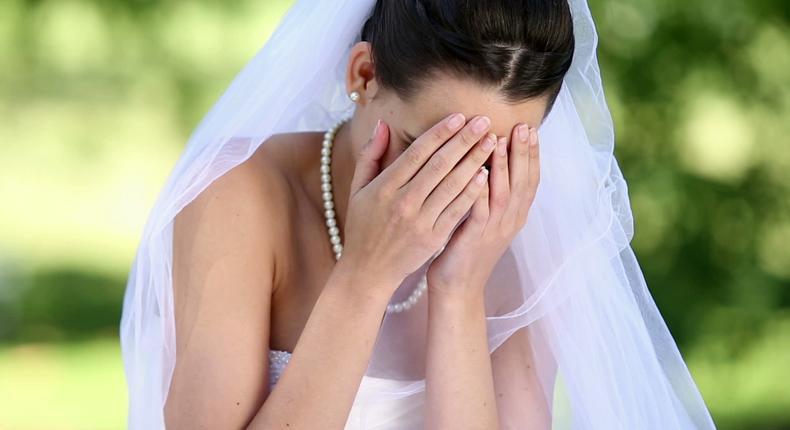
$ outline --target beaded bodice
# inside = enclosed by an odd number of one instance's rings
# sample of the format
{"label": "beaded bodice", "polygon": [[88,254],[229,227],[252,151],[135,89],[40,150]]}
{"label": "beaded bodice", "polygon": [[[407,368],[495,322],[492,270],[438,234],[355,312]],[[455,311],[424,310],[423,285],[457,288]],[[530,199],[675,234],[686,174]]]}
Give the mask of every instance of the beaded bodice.
{"label": "beaded bodice", "polygon": [[[377,397],[382,393],[397,391],[412,382],[377,378],[364,376],[346,424],[345,430],[360,430],[372,428],[384,430],[422,429],[423,421],[424,392],[402,398],[379,401],[371,404],[367,400]],[[274,387],[291,358],[291,352],[269,349],[269,365],[270,373],[269,382],[270,390]]]}
{"label": "beaded bodice", "polygon": [[275,385],[286,366],[291,356],[291,352],[286,351],[269,349],[269,382],[270,390]]}

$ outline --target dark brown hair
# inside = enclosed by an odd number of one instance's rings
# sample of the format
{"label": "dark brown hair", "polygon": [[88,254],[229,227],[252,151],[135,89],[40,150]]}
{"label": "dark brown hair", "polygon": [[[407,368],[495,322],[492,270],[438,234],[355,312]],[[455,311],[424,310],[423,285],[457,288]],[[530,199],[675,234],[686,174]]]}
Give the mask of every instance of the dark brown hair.
{"label": "dark brown hair", "polygon": [[439,72],[498,88],[507,103],[517,103],[546,95],[548,102],[545,115],[549,113],[560,90],[562,81],[571,64],[574,50],[574,38],[572,20],[567,0],[378,0],[371,15],[361,29],[361,40],[370,42],[377,77],[382,87],[392,89],[402,100],[410,101],[425,83]]}

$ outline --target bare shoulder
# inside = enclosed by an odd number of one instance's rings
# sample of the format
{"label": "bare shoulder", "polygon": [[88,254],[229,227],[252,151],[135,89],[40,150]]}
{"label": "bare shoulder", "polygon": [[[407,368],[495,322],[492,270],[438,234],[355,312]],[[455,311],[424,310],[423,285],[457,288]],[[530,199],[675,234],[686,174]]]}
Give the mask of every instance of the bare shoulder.
{"label": "bare shoulder", "polygon": [[177,215],[174,227],[174,237],[187,242],[189,246],[185,248],[192,252],[207,252],[216,256],[233,256],[256,259],[258,266],[272,264],[277,245],[283,239],[284,225],[290,218],[292,194],[289,183],[282,170],[281,156],[268,141],[262,144],[248,159],[230,169],[211,183]]}
{"label": "bare shoulder", "polygon": [[[275,284],[276,264],[280,244],[287,240],[292,198],[289,183],[284,175],[276,152],[265,149],[270,142],[264,142],[254,154],[213,181],[175,217],[173,229],[173,289],[176,326],[176,364],[165,410],[168,428],[196,428],[198,424],[213,428],[237,428],[248,422],[268,395],[266,384],[271,294]],[[203,406],[221,403],[237,406],[219,410]]]}

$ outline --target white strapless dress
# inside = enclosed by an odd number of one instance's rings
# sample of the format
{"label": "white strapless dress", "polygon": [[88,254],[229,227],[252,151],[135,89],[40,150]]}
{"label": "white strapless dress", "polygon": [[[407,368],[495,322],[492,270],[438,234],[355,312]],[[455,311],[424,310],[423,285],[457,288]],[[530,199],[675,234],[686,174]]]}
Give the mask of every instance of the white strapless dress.
{"label": "white strapless dress", "polygon": [[[423,416],[424,392],[403,398],[389,400],[377,403],[369,403],[365,401],[370,396],[371,390],[399,388],[409,385],[412,381],[404,381],[363,376],[361,383],[345,426],[345,430],[406,430],[423,428]],[[270,372],[269,387],[273,388],[290,359],[291,354],[287,351],[269,350],[269,368]]]}

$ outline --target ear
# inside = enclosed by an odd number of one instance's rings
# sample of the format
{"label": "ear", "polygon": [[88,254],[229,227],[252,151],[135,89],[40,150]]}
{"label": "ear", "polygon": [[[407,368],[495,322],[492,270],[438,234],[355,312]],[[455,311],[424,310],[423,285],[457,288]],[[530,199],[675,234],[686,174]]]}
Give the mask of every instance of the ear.
{"label": "ear", "polygon": [[354,91],[358,91],[361,97],[357,103],[359,105],[364,105],[374,98],[379,89],[376,77],[371,51],[372,45],[366,41],[362,41],[356,43],[350,50],[346,73],[346,85],[347,93]]}

